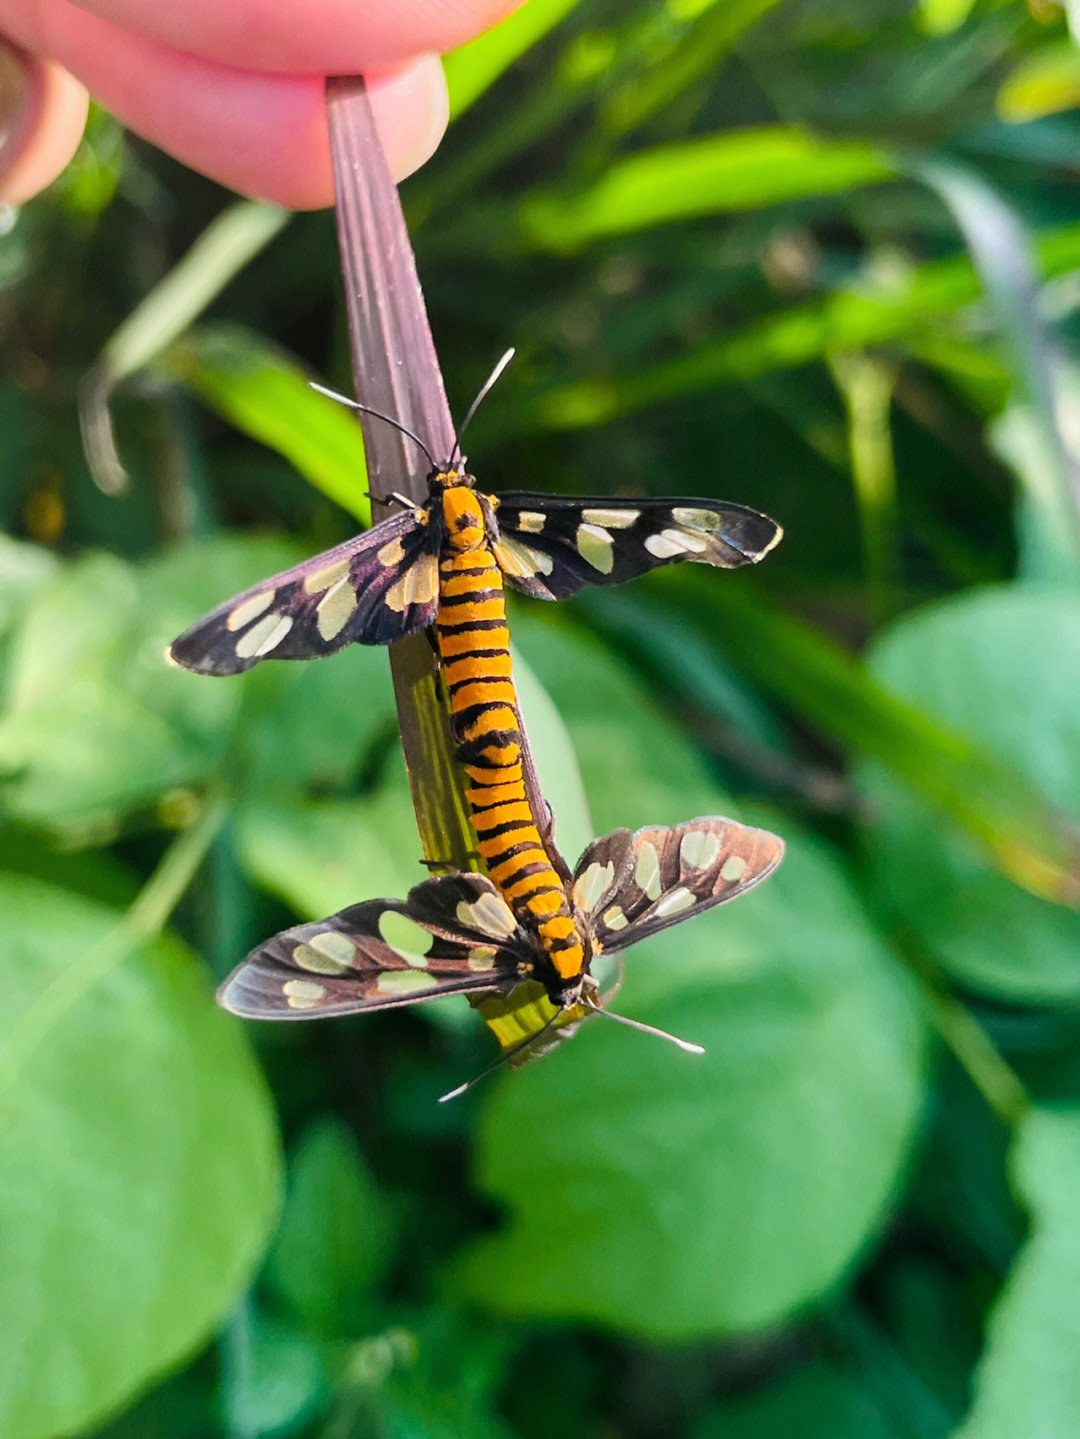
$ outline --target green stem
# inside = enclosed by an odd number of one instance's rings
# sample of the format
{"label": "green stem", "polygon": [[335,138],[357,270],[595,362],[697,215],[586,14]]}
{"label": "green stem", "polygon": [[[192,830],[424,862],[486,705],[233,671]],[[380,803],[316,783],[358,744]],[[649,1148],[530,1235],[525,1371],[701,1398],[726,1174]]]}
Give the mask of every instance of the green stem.
{"label": "green stem", "polygon": [[1014,1130],[1030,1107],[1030,1099],[1019,1077],[1001,1055],[984,1028],[960,1000],[927,982],[923,991],[930,1020],[988,1105],[1010,1129]]}
{"label": "green stem", "polygon": [[197,871],[225,819],[228,807],[220,796],[208,800],[197,820],[174,841],[123,917],[103,939],[84,954],[74,954],[68,966],[36,998],[20,1018],[16,1032],[8,1036],[0,1056],[4,1086],[10,1089],[44,1041],[91,989],[139,947],[158,936]]}

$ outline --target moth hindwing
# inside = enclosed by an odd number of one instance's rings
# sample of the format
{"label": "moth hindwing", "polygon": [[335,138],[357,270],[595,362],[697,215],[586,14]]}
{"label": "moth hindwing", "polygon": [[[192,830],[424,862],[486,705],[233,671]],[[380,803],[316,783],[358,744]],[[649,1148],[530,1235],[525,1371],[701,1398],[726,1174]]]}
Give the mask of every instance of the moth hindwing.
{"label": "moth hindwing", "polygon": [[625,829],[593,842],[582,855],[575,870],[572,892],[577,905],[586,911],[589,932],[595,946],[608,952],[620,950],[665,928],[745,893],[775,870],[785,852],[782,840],[769,832],[718,816],[695,819],[675,826],[646,826],[632,835]]}

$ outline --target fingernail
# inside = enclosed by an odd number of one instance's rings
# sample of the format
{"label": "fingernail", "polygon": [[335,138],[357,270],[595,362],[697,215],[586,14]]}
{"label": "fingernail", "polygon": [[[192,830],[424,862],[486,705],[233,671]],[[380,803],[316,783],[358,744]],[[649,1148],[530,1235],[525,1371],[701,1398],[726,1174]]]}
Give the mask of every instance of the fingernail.
{"label": "fingernail", "polygon": [[0,38],[0,177],[10,169],[30,131],[37,111],[40,95],[40,73],[37,66],[27,54]]}

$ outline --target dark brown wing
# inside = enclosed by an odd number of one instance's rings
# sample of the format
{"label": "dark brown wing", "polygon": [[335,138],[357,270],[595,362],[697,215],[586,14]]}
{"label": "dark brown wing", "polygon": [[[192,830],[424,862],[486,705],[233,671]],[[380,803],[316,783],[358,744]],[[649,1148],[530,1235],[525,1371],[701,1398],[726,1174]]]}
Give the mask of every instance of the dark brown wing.
{"label": "dark brown wing", "polygon": [[664,928],[745,893],[774,870],[783,856],[784,844],[776,835],[721,817],[704,817],[671,827],[647,826],[632,834],[621,830],[588,846],[575,871],[574,892],[588,902],[587,925],[603,951],[618,951]]}
{"label": "dark brown wing", "polygon": [[278,934],[252,952],[222,985],[217,996],[223,1007],[248,1019],[295,1019],[324,1017],[394,1007],[454,994],[511,990],[530,969],[535,952],[488,878],[473,874],[450,874],[418,884],[405,901],[380,899],[353,905],[321,921],[299,925]]}
{"label": "dark brown wing", "polygon": [[428,521],[428,511],[406,511],[388,518],[365,533],[246,590],[205,616],[172,643],[169,655],[176,664],[197,672],[221,676],[245,671],[264,659],[310,659],[331,653],[350,643],[387,644],[434,622],[437,605],[440,525]]}
{"label": "dark brown wing", "polygon": [[742,505],[712,500],[692,499],[625,501],[557,498],[541,494],[513,493],[494,500],[498,533],[492,547],[508,584],[540,599],[562,599],[587,584],[604,585],[619,583],[664,565],[685,559],[727,569],[758,562],[780,539],[783,531],[772,519]]}

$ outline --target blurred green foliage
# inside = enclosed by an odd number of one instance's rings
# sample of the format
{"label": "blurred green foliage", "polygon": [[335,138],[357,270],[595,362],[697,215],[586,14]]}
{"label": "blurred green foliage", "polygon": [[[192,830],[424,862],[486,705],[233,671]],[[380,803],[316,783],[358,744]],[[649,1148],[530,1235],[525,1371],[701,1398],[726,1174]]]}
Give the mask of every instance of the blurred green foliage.
{"label": "blurred green foliage", "polygon": [[487,1032],[464,1003],[318,1025],[247,1028],[215,1010],[210,985],[276,928],[415,883],[420,871],[385,656],[361,651],[215,683],[165,668],[164,645],[213,602],[350,532],[367,515],[360,432],[305,376],[346,387],[349,367],[332,219],[236,202],[96,116],[74,164],[49,194],[8,218],[0,243],[0,847],[6,1011],[0,1026],[0,1438],[295,1435],[491,1439],[559,1434],[763,1439],[1072,1439],[1080,1400],[1080,1024],[1077,396],[1079,54],[1056,7],[992,0],[822,4],[822,0],[530,0],[507,23],[446,60],[455,121],[437,157],[402,189],[448,387],[460,412],[506,344],[520,354],[469,432],[482,486],[625,495],[712,494],[767,509],[786,526],[784,545],[752,576],[678,570],[557,608],[514,604],[525,713],[568,856],[611,827],[731,811],[783,833],[789,852],[779,873],[745,901],[634,949],[621,1001],[628,1013],[708,1045],[701,1061],[598,1022],[548,1058],[441,1108],[434,1099],[490,1060]]}

